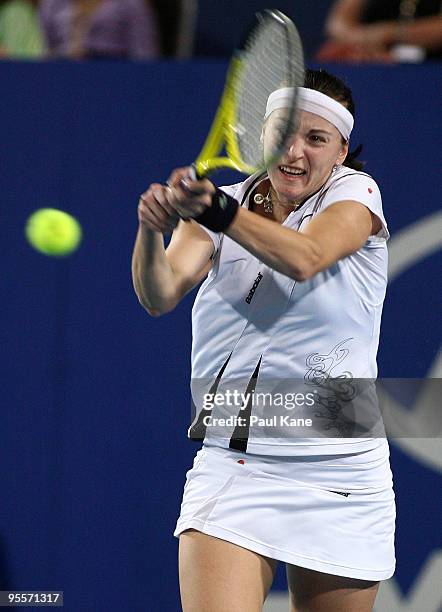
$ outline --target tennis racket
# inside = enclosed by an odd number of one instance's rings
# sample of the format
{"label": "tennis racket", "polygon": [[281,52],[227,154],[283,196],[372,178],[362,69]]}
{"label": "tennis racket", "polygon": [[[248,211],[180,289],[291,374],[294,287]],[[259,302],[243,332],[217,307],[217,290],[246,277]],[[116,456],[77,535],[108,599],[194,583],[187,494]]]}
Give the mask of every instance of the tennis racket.
{"label": "tennis racket", "polygon": [[[297,29],[291,20],[278,10],[266,10],[256,14],[256,20],[240,47],[235,52],[229,66],[224,89],[218,109],[203,147],[193,166],[194,174],[193,178],[201,178],[220,168],[230,168],[248,175],[265,169],[279,159],[289,136],[296,129],[296,113],[297,87],[304,84],[304,65],[302,44]],[[268,96],[274,91],[283,87],[293,88],[292,99],[280,115],[277,129],[272,136],[270,149],[264,155],[262,143],[262,130]]]}

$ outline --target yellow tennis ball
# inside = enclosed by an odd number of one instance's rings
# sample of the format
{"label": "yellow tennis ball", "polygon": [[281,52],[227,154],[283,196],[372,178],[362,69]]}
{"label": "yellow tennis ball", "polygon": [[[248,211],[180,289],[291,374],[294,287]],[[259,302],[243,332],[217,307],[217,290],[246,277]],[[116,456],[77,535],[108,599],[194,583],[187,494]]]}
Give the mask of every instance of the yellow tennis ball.
{"label": "yellow tennis ball", "polygon": [[28,218],[25,229],[26,236],[30,244],[38,251],[49,256],[65,256],[70,254],[79,246],[82,236],[82,230],[80,225],[76,219],[67,213],[57,209],[49,208],[44,208],[36,211]]}

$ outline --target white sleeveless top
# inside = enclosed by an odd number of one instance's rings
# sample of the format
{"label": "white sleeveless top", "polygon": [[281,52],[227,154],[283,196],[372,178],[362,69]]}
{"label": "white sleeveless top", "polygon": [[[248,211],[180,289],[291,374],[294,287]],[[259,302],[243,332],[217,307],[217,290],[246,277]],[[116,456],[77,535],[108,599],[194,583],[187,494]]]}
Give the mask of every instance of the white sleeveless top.
{"label": "white sleeveless top", "polygon": [[[316,392],[314,383],[338,378],[350,382],[356,379],[375,379],[377,375],[376,355],[378,347],[382,308],[387,282],[387,240],[389,235],[382,209],[381,195],[376,183],[369,175],[342,166],[335,171],[320,191],[310,197],[299,210],[292,212],[283,225],[301,233],[313,217],[334,203],[346,200],[360,201],[382,221],[382,228],[376,236],[371,236],[361,249],[307,280],[298,282],[272,269],[227,236],[206,230],[214,242],[213,267],[198,293],[193,307],[192,394],[196,413],[188,436],[197,437],[192,429],[198,424],[199,437],[212,445],[236,448],[252,453],[273,455],[330,454],[361,452],[376,447],[380,442],[375,437],[347,436],[345,427],[333,427],[337,422],[329,401],[312,404],[306,400],[294,409],[286,406],[272,409],[278,413],[278,422],[258,422],[258,418],[274,416],[272,410],[254,406],[244,407],[245,401],[225,402],[202,411],[204,394],[209,390],[223,393],[223,386],[235,381],[235,389],[251,394],[260,391],[291,389],[289,382],[296,382],[296,390]],[[223,189],[247,208],[249,195],[267,175],[254,175],[243,182]],[[287,422],[287,416],[313,419],[313,426],[301,421],[294,427]],[[231,442],[233,434],[239,431],[242,442],[239,448]],[[202,418],[209,415],[213,421],[202,424]],[[248,422],[237,420],[248,415]]]}

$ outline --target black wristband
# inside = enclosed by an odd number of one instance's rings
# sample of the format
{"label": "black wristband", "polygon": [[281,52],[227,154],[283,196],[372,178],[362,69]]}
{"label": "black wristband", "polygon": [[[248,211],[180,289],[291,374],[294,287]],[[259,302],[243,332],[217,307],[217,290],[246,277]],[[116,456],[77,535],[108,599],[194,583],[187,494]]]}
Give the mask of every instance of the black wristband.
{"label": "black wristband", "polygon": [[194,218],[195,221],[209,229],[215,232],[223,232],[230,226],[238,210],[239,206],[238,202],[232,197],[228,195],[217,187],[215,187],[216,190],[212,197],[212,202],[210,207],[200,215]]}

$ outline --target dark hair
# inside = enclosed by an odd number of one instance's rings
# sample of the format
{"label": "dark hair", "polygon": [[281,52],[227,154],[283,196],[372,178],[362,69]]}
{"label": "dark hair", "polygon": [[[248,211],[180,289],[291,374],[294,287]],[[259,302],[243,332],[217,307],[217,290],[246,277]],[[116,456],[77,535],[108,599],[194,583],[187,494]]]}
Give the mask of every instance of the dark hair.
{"label": "dark hair", "polygon": [[[354,117],[355,115],[355,107],[351,90],[342,80],[322,69],[316,70],[306,69],[304,85],[308,88],[316,90],[330,97],[344,105]],[[348,153],[343,163],[346,166],[356,170],[362,170],[366,163],[356,159],[363,149],[361,144],[356,149]]]}

